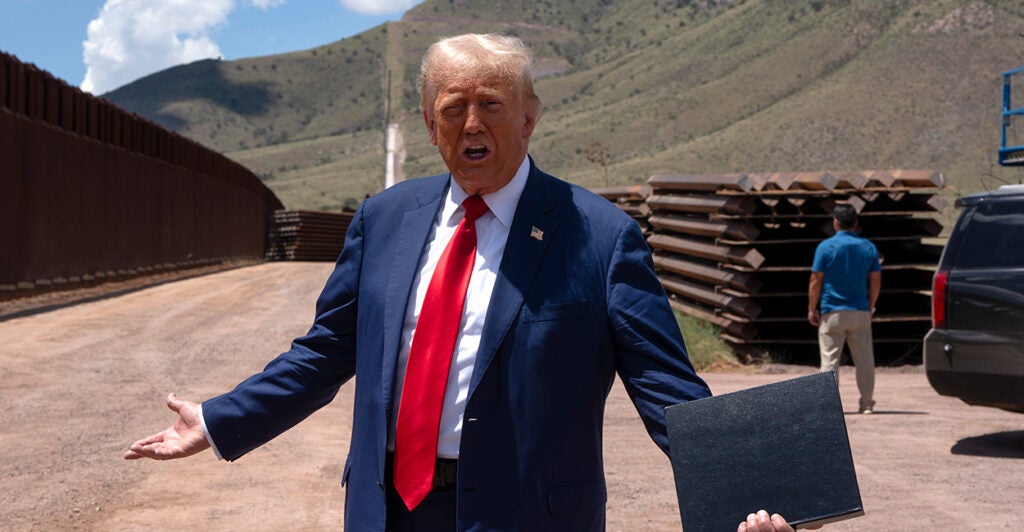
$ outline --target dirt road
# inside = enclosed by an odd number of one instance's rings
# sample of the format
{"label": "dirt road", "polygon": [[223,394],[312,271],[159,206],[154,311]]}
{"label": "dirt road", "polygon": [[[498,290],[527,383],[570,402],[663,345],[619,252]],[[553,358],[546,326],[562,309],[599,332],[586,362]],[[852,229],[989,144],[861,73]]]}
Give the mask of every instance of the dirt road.
{"label": "dirt road", "polygon": [[[124,462],[120,455],[133,439],[162,429],[173,420],[162,399],[169,392],[198,401],[226,390],[261,366],[309,326],[316,296],[330,269],[329,263],[269,263],[161,285],[120,296],[0,322],[0,530],[120,530],[204,528],[210,530],[340,530],[344,492],[338,483],[348,444],[352,387],[345,387],[336,400],[295,429],[233,464],[219,463],[210,452],[177,462]],[[867,516],[825,527],[830,530],[1001,530],[1019,526],[1018,512],[1024,496],[1024,415],[968,406],[933,393],[919,367],[880,369],[877,386],[878,412],[871,417],[850,413],[846,418]],[[616,385],[607,409],[606,444],[610,531],[680,530],[669,462],[649,440],[622,389]],[[812,368],[782,366],[758,374],[714,373],[704,375],[717,394],[809,373]],[[850,368],[842,369],[841,391],[847,411],[855,409],[857,397]]]}

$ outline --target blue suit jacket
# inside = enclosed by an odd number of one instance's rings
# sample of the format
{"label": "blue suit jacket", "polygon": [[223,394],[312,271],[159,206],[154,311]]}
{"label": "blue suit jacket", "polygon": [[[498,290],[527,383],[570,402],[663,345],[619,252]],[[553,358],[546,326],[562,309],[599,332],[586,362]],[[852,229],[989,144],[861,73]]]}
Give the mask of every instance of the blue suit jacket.
{"label": "blue suit jacket", "polygon": [[[602,454],[602,425],[606,398],[617,372],[652,438],[665,452],[668,448],[663,407],[711,394],[692,369],[676,322],[651,264],[650,253],[637,224],[607,200],[539,171],[533,165],[515,215],[488,311],[465,410],[458,469],[458,522],[460,530],[586,531],[604,529],[606,493]],[[356,377],[351,445],[342,480],[346,485],[345,529],[359,532],[385,529],[384,467],[396,363],[406,307],[422,251],[448,187],[448,174],[406,181],[363,202],[352,221],[341,256],[317,303],[317,317],[308,334],[293,341],[292,348],[229,393],[202,404],[206,425],[222,456],[232,461],[283,432],[332,400],[342,383]],[[534,226],[544,232],[541,239],[530,237]]]}

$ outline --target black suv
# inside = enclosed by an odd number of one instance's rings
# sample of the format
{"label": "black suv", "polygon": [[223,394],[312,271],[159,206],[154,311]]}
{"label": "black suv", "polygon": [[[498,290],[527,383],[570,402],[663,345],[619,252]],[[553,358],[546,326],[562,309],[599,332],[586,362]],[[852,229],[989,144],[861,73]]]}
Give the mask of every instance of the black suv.
{"label": "black suv", "polygon": [[924,339],[924,364],[929,382],[939,394],[958,397],[969,404],[995,407],[1024,413],[1024,185],[1007,185],[993,191],[965,196],[957,200],[957,206],[963,208],[943,252],[933,283],[933,326]]}

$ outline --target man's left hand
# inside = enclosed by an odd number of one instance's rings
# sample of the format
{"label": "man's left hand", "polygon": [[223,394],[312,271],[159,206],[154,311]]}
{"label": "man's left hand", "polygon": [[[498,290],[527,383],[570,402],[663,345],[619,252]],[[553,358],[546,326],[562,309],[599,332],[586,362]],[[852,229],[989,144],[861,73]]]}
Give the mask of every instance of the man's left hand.
{"label": "man's left hand", "polygon": [[761,510],[756,513],[749,514],[746,521],[742,522],[738,525],[737,532],[793,532],[793,529],[781,515],[777,514],[769,515],[765,510]]}
{"label": "man's left hand", "polygon": [[[794,530],[782,516],[776,513],[769,516],[768,512],[764,510],[759,510],[756,514],[752,513],[747,516],[747,520],[738,525],[737,532],[793,532]],[[818,529],[822,527],[810,527],[810,529]]]}

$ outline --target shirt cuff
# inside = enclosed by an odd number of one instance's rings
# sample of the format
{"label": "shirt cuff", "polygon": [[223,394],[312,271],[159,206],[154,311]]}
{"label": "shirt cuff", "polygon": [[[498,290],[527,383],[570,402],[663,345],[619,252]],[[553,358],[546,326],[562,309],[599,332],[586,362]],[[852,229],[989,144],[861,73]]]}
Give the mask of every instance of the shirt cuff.
{"label": "shirt cuff", "polygon": [[203,405],[199,404],[197,408],[202,430],[207,441],[218,459],[219,460],[224,460],[220,452],[211,436],[206,424],[205,419],[203,413]]}

